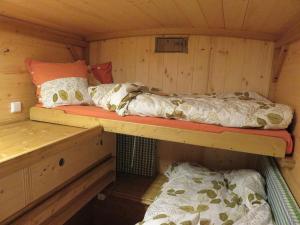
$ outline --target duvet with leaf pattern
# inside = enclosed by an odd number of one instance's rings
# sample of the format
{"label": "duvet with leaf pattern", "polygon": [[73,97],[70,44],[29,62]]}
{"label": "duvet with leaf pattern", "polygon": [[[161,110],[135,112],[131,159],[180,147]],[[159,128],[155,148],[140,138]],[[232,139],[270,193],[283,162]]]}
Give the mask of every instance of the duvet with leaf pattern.
{"label": "duvet with leaf pattern", "polygon": [[273,225],[272,215],[268,204],[266,201],[266,194],[264,190],[264,180],[259,173],[252,170],[241,170],[231,171],[213,172],[198,165],[193,165],[186,163],[173,165],[164,173],[168,178],[168,182],[163,185],[160,193],[154,201],[148,208],[143,221],[139,222],[138,225],[233,225]]}
{"label": "duvet with leaf pattern", "polygon": [[284,129],[288,127],[293,117],[293,111],[289,106],[281,104],[273,103],[267,99],[253,92],[237,92],[226,94],[187,95],[167,94],[161,92],[157,89],[131,83],[124,83],[122,84],[117,84],[101,85],[89,88],[89,92],[95,105],[111,111],[114,111],[121,116],[130,115],[157,117],[190,121],[194,122],[219,125],[227,127],[251,128],[274,129]]}

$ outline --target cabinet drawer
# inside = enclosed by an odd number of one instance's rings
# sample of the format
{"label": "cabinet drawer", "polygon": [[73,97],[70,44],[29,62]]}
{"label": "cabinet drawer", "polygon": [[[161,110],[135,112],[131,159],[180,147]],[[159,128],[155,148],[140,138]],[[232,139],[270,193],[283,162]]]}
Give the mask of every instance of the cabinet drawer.
{"label": "cabinet drawer", "polygon": [[79,143],[75,146],[70,149],[62,149],[62,151],[51,156],[43,157],[40,162],[34,164],[29,168],[29,172],[31,177],[31,200],[33,201],[46,194],[69,180],[79,174],[86,169],[97,162],[109,156],[111,153],[98,143],[97,138],[98,137],[94,137]]}
{"label": "cabinet drawer", "polygon": [[22,170],[14,173],[10,175],[0,179],[0,221],[2,221],[13,214],[21,209],[26,206],[25,181],[23,172]]}

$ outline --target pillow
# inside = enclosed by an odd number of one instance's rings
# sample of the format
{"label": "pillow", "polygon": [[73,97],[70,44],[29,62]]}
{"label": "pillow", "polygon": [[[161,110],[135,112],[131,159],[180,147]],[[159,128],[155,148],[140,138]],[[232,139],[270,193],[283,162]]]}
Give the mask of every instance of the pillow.
{"label": "pillow", "polygon": [[93,73],[95,78],[103,84],[108,84],[113,83],[112,70],[112,63],[110,62],[102,64],[97,64],[92,66],[91,69]]}
{"label": "pillow", "polygon": [[91,98],[88,93],[88,83],[86,78],[76,77],[70,78],[62,78],[48,81],[44,82],[41,86],[41,91],[40,93],[42,105],[47,108],[52,108],[57,106],[66,105],[84,105],[91,104]]}
{"label": "pillow", "polygon": [[88,79],[87,78],[88,70],[87,66],[84,61],[80,60],[73,63],[51,63],[38,61],[30,59],[26,59],[25,62],[27,68],[31,75],[33,83],[37,86],[37,90],[36,92],[38,97],[41,97],[39,96],[41,85],[46,82],[57,79],[71,77],[79,77]]}

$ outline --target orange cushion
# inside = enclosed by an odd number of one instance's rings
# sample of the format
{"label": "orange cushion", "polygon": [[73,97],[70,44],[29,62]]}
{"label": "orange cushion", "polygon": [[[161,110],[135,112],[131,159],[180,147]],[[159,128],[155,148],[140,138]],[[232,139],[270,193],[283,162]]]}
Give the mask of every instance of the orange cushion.
{"label": "orange cushion", "polygon": [[44,83],[45,82],[50,81],[55,79],[71,77],[80,77],[87,78],[88,70],[87,66],[83,60],[80,60],[73,63],[55,63],[43,62],[30,59],[26,59],[25,62],[27,68],[31,75],[33,83],[37,86],[37,96],[39,96],[40,90],[40,85]]}
{"label": "orange cushion", "polygon": [[113,83],[112,70],[112,64],[111,62],[107,62],[109,63],[97,64],[92,66],[91,69],[93,73],[95,78],[103,84],[108,84]]}

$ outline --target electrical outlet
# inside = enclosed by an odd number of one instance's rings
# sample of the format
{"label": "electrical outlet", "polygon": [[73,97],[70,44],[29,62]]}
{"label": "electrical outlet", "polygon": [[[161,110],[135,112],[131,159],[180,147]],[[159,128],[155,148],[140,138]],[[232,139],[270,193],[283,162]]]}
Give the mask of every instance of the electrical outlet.
{"label": "electrical outlet", "polygon": [[10,112],[13,113],[17,113],[22,111],[22,106],[21,102],[11,102],[10,105]]}

